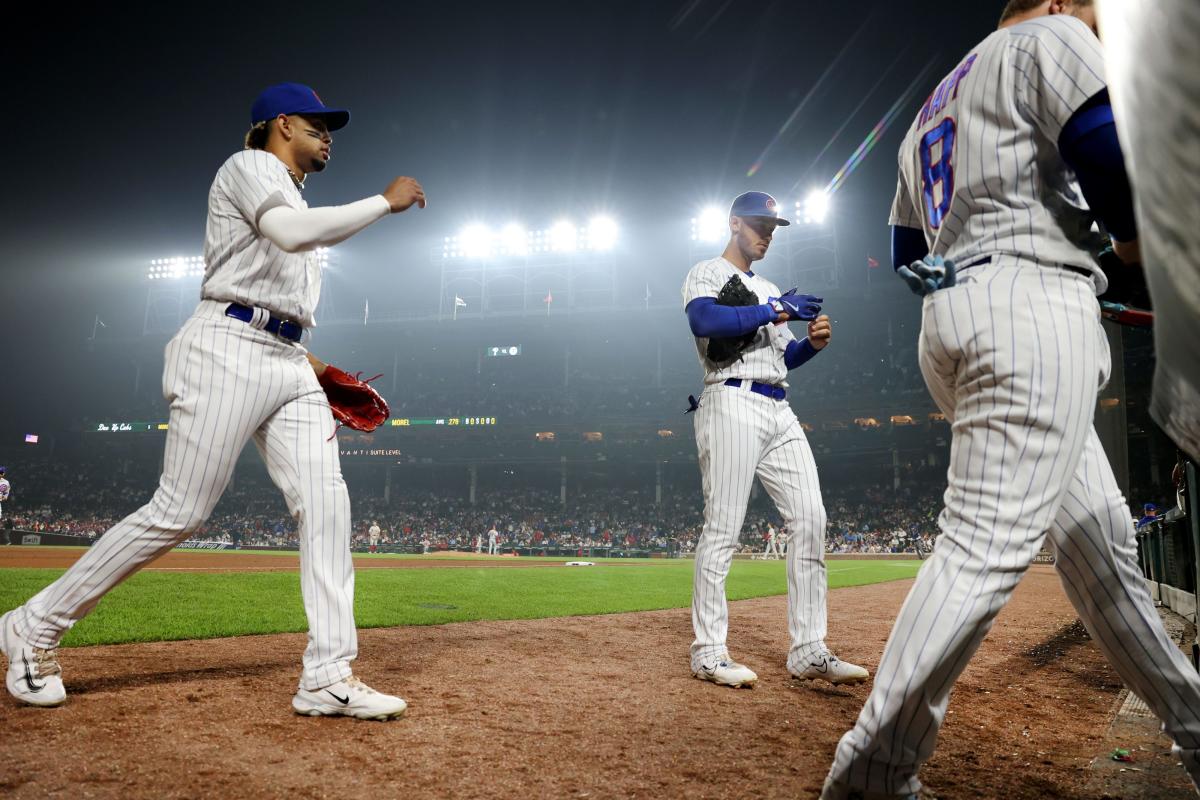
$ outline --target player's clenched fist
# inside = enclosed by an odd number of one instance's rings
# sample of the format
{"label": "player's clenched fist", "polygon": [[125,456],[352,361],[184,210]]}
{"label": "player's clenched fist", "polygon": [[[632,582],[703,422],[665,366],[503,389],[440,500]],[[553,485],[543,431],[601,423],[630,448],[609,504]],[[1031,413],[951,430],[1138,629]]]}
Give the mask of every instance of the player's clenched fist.
{"label": "player's clenched fist", "polygon": [[418,181],[410,177],[397,177],[382,194],[389,203],[392,213],[403,212],[415,204],[422,208],[426,208],[426,200],[423,188]]}
{"label": "player's clenched fist", "polygon": [[813,321],[809,323],[807,337],[809,341],[815,349],[821,350],[830,342],[832,333],[831,321],[828,315],[821,315]]}

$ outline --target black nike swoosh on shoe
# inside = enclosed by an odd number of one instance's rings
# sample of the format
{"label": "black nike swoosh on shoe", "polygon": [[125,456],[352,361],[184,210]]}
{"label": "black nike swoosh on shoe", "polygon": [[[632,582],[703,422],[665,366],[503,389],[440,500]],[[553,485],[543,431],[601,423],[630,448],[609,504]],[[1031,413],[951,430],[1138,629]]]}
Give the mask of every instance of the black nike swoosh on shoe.
{"label": "black nike swoosh on shoe", "polygon": [[810,668],[816,668],[819,672],[824,673],[828,672],[829,665],[827,661],[823,659],[819,664],[815,662],[810,662]]}
{"label": "black nike swoosh on shoe", "polygon": [[349,697],[348,696],[344,698],[339,696],[330,690],[325,690],[332,696],[344,705],[348,705],[349,701]]}
{"label": "black nike swoosh on shoe", "polygon": [[39,685],[35,684],[28,662],[27,658],[22,652],[22,657],[25,673],[24,678],[29,688],[30,692],[35,693],[39,692],[44,688],[45,684]]}

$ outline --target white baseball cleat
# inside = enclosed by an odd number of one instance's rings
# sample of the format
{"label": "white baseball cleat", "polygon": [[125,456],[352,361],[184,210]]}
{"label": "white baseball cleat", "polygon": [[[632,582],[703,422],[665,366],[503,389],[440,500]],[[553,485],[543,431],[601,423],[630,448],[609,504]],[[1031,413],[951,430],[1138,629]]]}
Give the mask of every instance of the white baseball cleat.
{"label": "white baseball cleat", "polygon": [[825,680],[832,684],[849,684],[865,682],[869,676],[869,671],[859,666],[842,661],[826,649],[809,658],[805,664],[801,665],[788,664],[788,670],[794,678],[805,680]]}
{"label": "white baseball cleat", "polygon": [[402,717],[408,705],[403,699],[378,692],[370,688],[356,677],[351,676],[344,680],[318,690],[299,689],[293,698],[292,705],[297,714],[309,716],[326,716],[343,715],[359,719],[384,721]]}
{"label": "white baseball cleat", "polygon": [[30,645],[17,635],[12,619],[13,610],[0,617],[0,647],[8,660],[6,683],[9,692],[20,701],[34,706],[51,707],[60,705],[66,700],[66,692],[61,677],[61,669],[56,657],[56,650],[37,648]]}
{"label": "white baseball cleat", "polygon": [[699,679],[706,680],[718,684],[738,688],[743,686],[752,687],[759,677],[751,670],[743,665],[734,662],[727,657],[711,665],[701,665],[693,671],[693,676]]}

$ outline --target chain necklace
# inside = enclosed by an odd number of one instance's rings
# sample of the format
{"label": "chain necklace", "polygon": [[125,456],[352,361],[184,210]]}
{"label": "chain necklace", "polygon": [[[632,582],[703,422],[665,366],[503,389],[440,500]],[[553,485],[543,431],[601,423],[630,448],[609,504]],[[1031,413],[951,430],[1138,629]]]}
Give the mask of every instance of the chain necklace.
{"label": "chain necklace", "polygon": [[285,167],[286,171],[298,190],[303,190],[304,186],[304,182],[302,178],[298,178],[296,174],[289,168]]}

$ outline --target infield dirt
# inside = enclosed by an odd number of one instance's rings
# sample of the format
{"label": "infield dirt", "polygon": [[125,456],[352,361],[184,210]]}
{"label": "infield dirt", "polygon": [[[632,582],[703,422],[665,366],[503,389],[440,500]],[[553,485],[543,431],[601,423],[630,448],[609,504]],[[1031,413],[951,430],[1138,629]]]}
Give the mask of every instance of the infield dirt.
{"label": "infield dirt", "polygon": [[[297,634],[67,649],[60,654],[70,698],[61,709],[35,709],[0,700],[0,795],[16,798],[55,796],[143,798],[243,797],[738,798],[815,797],[839,737],[853,721],[871,685],[842,689],[790,681],[783,664],[787,644],[784,597],[731,603],[731,651],[761,676],[754,690],[732,690],[695,680],[688,674],[689,612],[685,609],[580,618],[362,630],[356,673],[370,684],[409,699],[408,717],[390,724],[295,717],[289,706],[306,637]],[[957,685],[936,754],[922,775],[938,798],[1101,797],[1089,790],[1090,763],[1104,743],[1121,684],[1081,628],[1051,569],[1037,566],[1026,578]],[[844,658],[873,668],[911,580],[831,591],[829,644]],[[1184,771],[1179,770],[1179,797],[1189,797]]]}

